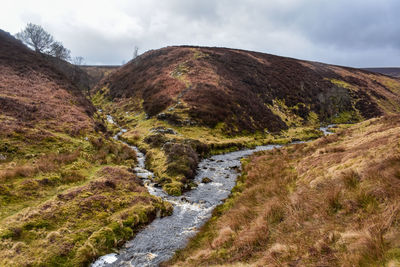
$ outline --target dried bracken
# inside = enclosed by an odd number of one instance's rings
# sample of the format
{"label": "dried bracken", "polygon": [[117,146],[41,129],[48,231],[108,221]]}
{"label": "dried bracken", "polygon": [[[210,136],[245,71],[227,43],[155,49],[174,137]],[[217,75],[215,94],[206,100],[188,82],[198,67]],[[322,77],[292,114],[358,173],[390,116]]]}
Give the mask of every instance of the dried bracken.
{"label": "dried bracken", "polygon": [[400,227],[400,152],[399,148],[400,132],[400,115],[394,115],[371,120],[355,125],[341,133],[323,138],[308,144],[302,144],[272,151],[260,153],[251,157],[237,186],[232,197],[214,213],[214,217],[192,241],[187,249],[180,252],[174,260],[175,266],[231,266],[231,264],[248,264],[252,266],[387,266],[397,266],[400,261],[399,247]]}

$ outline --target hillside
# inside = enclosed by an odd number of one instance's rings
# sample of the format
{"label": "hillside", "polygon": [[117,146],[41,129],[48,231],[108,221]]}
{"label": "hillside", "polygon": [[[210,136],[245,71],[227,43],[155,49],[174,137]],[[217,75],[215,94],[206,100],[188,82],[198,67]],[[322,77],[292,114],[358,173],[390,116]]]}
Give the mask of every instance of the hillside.
{"label": "hillside", "polygon": [[90,89],[93,85],[92,82],[93,78],[85,71],[80,68],[80,66],[74,65],[68,62],[54,57],[49,56],[45,58],[47,62],[54,66],[55,69],[60,72],[71,82],[77,87],[85,94],[89,93]]}
{"label": "hillside", "polygon": [[373,119],[354,125],[347,129],[338,129],[336,134],[321,138],[312,142],[255,154],[245,161],[243,172],[230,198],[215,210],[212,218],[189,244],[187,248],[179,252],[172,261],[164,266],[399,266],[400,262],[400,208],[399,203],[400,175],[400,115],[391,115],[377,119]]}
{"label": "hillside", "polygon": [[115,65],[110,66],[86,65],[82,65],[78,67],[85,72],[89,77],[89,82],[90,88],[92,88],[100,82],[103,78],[107,76],[115,70],[119,68],[121,66],[113,66]]}
{"label": "hillside", "polygon": [[247,51],[224,48],[185,47],[170,47],[147,52],[113,72],[99,83],[93,90],[93,102],[96,106],[113,115],[119,123],[129,130],[122,137],[146,151],[148,156],[147,165],[156,175],[156,179],[168,193],[178,195],[192,186],[190,182],[194,176],[199,159],[210,154],[223,152],[251,146],[272,143],[282,143],[319,137],[322,133],[317,130],[321,124],[338,123],[352,123],[400,111],[400,80],[362,70],[311,62]]}
{"label": "hillside", "polygon": [[[94,259],[109,252],[133,238],[138,230],[158,216],[169,215],[172,210],[170,204],[150,194],[134,171],[138,160],[132,148],[111,138],[118,132],[122,133],[120,138],[146,152],[146,168],[155,173],[155,187],[162,187],[168,194],[177,196],[202,184],[194,181],[200,160],[211,155],[269,143],[284,144],[294,141],[314,139],[323,135],[318,127],[331,123],[341,124],[337,134],[310,143],[254,155],[248,162],[231,198],[215,212],[213,219],[191,243],[188,249],[179,253],[172,264],[185,265],[239,264],[264,265],[271,262],[339,265],[346,261],[354,263],[380,263],[393,261],[398,255],[397,198],[399,118],[394,114],[400,111],[400,80],[367,71],[228,48],[170,47],[147,52],[120,68],[84,66],[79,70],[71,64],[33,52],[7,33],[0,30],[0,266],[86,266]],[[111,114],[118,124],[125,128],[124,132],[106,116]],[[351,127],[342,123],[358,123]],[[94,86],[87,95],[88,86]]]}
{"label": "hillside", "polygon": [[4,134],[15,132],[17,128],[21,130],[25,129],[29,129],[31,125],[38,124],[44,129],[55,130],[74,133],[84,132],[93,128],[93,122],[90,118],[93,114],[95,110],[89,101],[82,95],[77,87],[43,57],[37,55],[32,51],[6,33],[1,31],[0,34],[0,65],[1,69],[0,76],[1,81],[0,85],[1,99],[0,111],[2,115],[2,122],[0,132]]}
{"label": "hillside", "polygon": [[[151,221],[157,214],[166,215],[170,206],[150,195],[136,175],[129,171],[136,163],[136,153],[126,146],[113,140],[106,131],[102,117],[83,93],[79,85],[61,70],[49,58],[34,52],[26,47],[7,33],[0,30],[0,266],[84,266],[98,256],[108,252],[133,236],[138,227]],[[68,62],[61,62],[68,72],[71,66]]]}
{"label": "hillside", "polygon": [[178,47],[169,47],[148,52],[116,71],[99,85],[99,89],[107,88],[107,95],[113,99],[138,98],[138,108],[142,108],[149,117],[158,116],[176,124],[193,124],[214,127],[222,122],[225,132],[238,133],[245,131],[265,131],[275,132],[297,124],[304,123],[317,116],[320,122],[328,122],[339,118],[353,120],[361,118],[367,119],[398,110],[400,87],[400,80],[361,70],[310,62],[247,51],[222,48]]}
{"label": "hillside", "polygon": [[382,74],[398,78],[400,78],[400,68],[364,68],[365,70]]}

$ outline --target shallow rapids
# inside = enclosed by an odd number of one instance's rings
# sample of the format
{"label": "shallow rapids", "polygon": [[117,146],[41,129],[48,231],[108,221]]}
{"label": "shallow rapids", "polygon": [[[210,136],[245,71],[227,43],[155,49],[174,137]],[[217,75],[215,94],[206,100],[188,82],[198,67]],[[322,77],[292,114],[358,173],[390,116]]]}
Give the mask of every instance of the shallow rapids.
{"label": "shallow rapids", "polygon": [[[156,219],[136,235],[133,240],[127,242],[120,250],[117,255],[115,252],[101,257],[91,265],[95,267],[122,266],[157,266],[162,262],[171,258],[176,250],[184,248],[189,238],[195,235],[198,230],[211,216],[213,209],[227,198],[235,184],[238,176],[241,164],[240,159],[248,156],[257,151],[270,150],[281,146],[277,145],[268,145],[266,146],[260,146],[253,149],[248,149],[215,156],[202,160],[199,164],[195,182],[199,185],[194,190],[189,191],[178,197],[169,196],[160,188],[156,187],[151,180],[153,173],[145,169],[145,155],[133,146],[129,146],[136,151],[138,159],[138,165],[135,169],[137,176],[144,180],[144,182],[150,194],[163,198],[173,204],[174,210],[171,216]],[[202,183],[203,178],[207,178],[212,180],[208,183]],[[125,130],[121,129],[121,132],[114,137],[116,140]],[[322,131],[326,134],[330,133],[326,127]],[[108,121],[112,121],[112,117],[108,117]]]}

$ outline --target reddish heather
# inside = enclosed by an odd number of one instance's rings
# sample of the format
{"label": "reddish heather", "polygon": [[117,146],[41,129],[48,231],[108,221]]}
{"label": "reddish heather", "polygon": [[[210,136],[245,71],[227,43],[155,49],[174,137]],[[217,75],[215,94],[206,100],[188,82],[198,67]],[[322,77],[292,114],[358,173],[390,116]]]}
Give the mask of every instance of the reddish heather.
{"label": "reddish heather", "polygon": [[[292,112],[307,120],[310,110],[318,114],[320,119],[328,121],[337,114],[344,111],[359,112],[365,119],[395,111],[395,105],[399,104],[400,80],[361,70],[304,61],[255,52],[223,48],[189,47],[169,47],[148,52],[119,69],[101,82],[97,88],[109,87],[111,98],[138,98],[143,100],[143,108],[149,116],[154,116],[170,107],[185,107],[192,120],[212,127],[223,121],[228,129],[245,130],[262,130],[266,128],[272,132],[290,126],[268,108],[276,99],[282,100]],[[334,84],[331,80],[340,80],[344,84]]]}
{"label": "reddish heather", "polygon": [[30,128],[37,126],[47,129],[65,131],[72,134],[77,134],[93,127],[93,123],[90,117],[93,113],[94,109],[90,102],[85,98],[79,89],[50,63],[46,58],[32,51],[7,33],[0,30],[0,133],[5,134],[21,130],[26,127]]}

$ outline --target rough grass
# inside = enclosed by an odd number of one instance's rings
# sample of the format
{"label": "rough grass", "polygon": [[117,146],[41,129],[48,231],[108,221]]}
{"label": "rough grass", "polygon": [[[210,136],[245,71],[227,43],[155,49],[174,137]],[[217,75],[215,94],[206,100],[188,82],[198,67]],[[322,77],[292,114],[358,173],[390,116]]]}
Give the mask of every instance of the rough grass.
{"label": "rough grass", "polygon": [[[146,53],[137,59],[125,65],[102,80],[93,90],[92,100],[96,107],[113,116],[128,132],[122,136],[150,155],[147,166],[156,174],[156,180],[163,185],[170,184],[167,189],[176,194],[185,190],[185,184],[182,180],[190,180],[190,171],[185,171],[191,164],[187,161],[176,163],[168,162],[167,155],[163,149],[163,142],[186,143],[188,139],[196,140],[208,147],[208,154],[225,153],[243,148],[273,143],[284,144],[292,141],[313,139],[322,136],[316,129],[321,123],[354,123],[384,114],[398,111],[397,107],[400,102],[399,80],[354,69],[302,61],[247,51],[221,48],[189,47],[168,47]],[[154,134],[151,130],[157,127],[172,128],[178,135],[166,134],[156,146],[148,143]],[[181,172],[171,172],[170,164],[177,165],[172,168]]]}
{"label": "rough grass", "polygon": [[35,207],[21,211],[14,215],[3,219],[0,228],[0,265],[5,266],[85,266],[95,258],[110,251],[114,247],[122,244],[133,236],[139,226],[148,222],[158,214],[165,215],[171,211],[171,207],[157,198],[150,196],[145,188],[140,185],[140,180],[132,174],[121,168],[115,167],[105,167],[94,174],[96,178],[88,184],[69,189]]}
{"label": "rough grass", "polygon": [[[40,135],[31,135],[29,141],[22,134],[3,135],[0,144],[0,152],[5,158],[0,164],[0,266],[84,266],[97,257],[110,251],[132,237],[140,226],[149,222],[157,215],[166,215],[171,211],[171,207],[157,198],[150,196],[137,177],[126,170],[136,165],[136,156],[133,150],[123,144],[101,134],[92,132],[82,137],[71,136],[65,133],[56,131],[46,131]],[[29,132],[37,132],[36,128],[30,128]]]}
{"label": "rough grass", "polygon": [[171,206],[159,199],[150,195],[137,177],[129,171],[136,165],[136,153],[131,149],[109,137],[115,128],[106,129],[102,117],[94,112],[94,106],[88,101],[74,84],[43,57],[25,47],[11,36],[0,30],[0,209],[0,266],[86,266],[95,258],[111,251],[133,236],[140,227],[158,216],[163,216],[171,213]]}
{"label": "rough grass", "polygon": [[157,198],[150,196],[140,180],[127,170],[136,165],[136,155],[132,149],[101,134],[91,133],[81,138],[58,132],[48,132],[44,135],[28,141],[20,135],[3,136],[1,141],[2,147],[0,153],[7,157],[0,165],[0,266],[84,266],[97,257],[110,251],[132,237],[140,226],[149,222],[157,215],[166,215],[171,211],[171,207]]}
{"label": "rough grass", "polygon": [[164,266],[343,266],[396,266],[400,263],[399,244],[400,230],[399,226],[400,218],[400,152],[399,148],[400,128],[400,116],[396,115],[366,121],[330,136],[324,137],[313,142],[256,154],[250,158],[230,198],[215,210],[213,217],[203,228],[197,236],[191,240],[187,248],[177,253],[174,259]]}
{"label": "rough grass", "polygon": [[[314,139],[321,136],[322,132],[316,129],[319,124],[318,119],[314,124],[310,124],[303,126],[295,127],[273,134],[266,132],[254,132],[256,133],[244,132],[239,135],[230,135],[225,132],[223,123],[213,128],[195,125],[184,125],[180,126],[172,124],[166,121],[155,118],[147,118],[145,114],[141,109],[140,103],[132,103],[124,100],[113,102],[107,98],[107,88],[103,88],[103,93],[98,92],[93,96],[93,101],[97,107],[103,109],[102,116],[108,114],[112,114],[117,123],[128,130],[121,137],[126,141],[137,146],[146,153],[147,158],[146,163],[146,167],[154,172],[156,182],[160,183],[169,194],[178,195],[191,187],[191,180],[194,176],[197,165],[197,161],[196,157],[200,158],[209,155],[229,152],[241,149],[245,147],[252,147],[274,143],[277,144],[285,144],[294,141]],[[178,134],[160,134],[153,131],[157,128],[171,129]],[[179,155],[170,149],[171,146],[185,148]],[[108,124],[109,128],[114,127]],[[194,151],[197,155],[193,154]]]}

